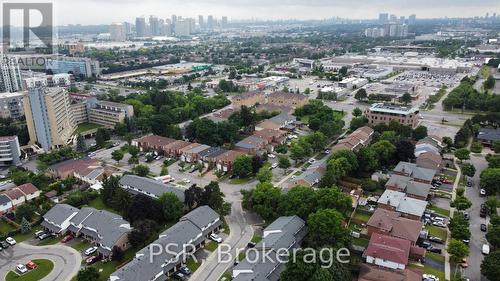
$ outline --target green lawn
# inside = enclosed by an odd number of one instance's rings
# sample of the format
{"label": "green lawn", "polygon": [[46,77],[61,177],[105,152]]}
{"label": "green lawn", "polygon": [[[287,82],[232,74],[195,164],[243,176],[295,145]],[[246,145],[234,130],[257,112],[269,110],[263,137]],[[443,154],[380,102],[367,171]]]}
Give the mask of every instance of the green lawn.
{"label": "green lawn", "polygon": [[359,210],[354,214],[353,219],[359,221],[367,223],[371,216],[368,214],[364,212],[360,212]]}
{"label": "green lawn", "polygon": [[431,210],[432,210],[436,213],[443,216],[449,217],[450,215],[450,210],[448,210],[438,207],[434,205],[428,208]]}
{"label": "green lawn", "polygon": [[78,125],[74,133],[75,134],[79,134],[92,130],[97,129],[102,127],[104,126],[92,123],[83,123]]}
{"label": "green lawn", "polygon": [[90,202],[89,202],[88,206],[100,210],[105,210],[113,213],[118,214],[116,211],[109,207],[105,205],[100,197],[98,197]]}
{"label": "green lawn", "polygon": [[439,280],[446,280],[445,277],[445,273],[429,266],[424,266],[423,271],[424,274],[431,274],[439,278]]}
{"label": "green lawn", "polygon": [[121,261],[112,261],[104,263],[102,262],[98,262],[91,266],[95,267],[100,273],[99,274],[100,276],[98,281],[107,281],[109,277],[112,273],[116,271],[118,266],[126,264],[128,261],[132,260],[136,252],[134,249],[130,249],[125,252],[125,258]]}
{"label": "green lawn", "polygon": [[445,261],[445,257],[442,255],[436,254],[438,253],[427,252],[426,254],[426,258],[431,259],[437,262],[443,263],[443,265]]}
{"label": "green lawn", "polygon": [[352,243],[357,246],[365,247],[366,248],[368,246],[369,242],[369,240],[361,238],[357,238],[353,237],[352,239]]}
{"label": "green lawn", "polygon": [[446,229],[437,227],[435,226],[426,226],[426,228],[429,232],[430,237],[431,236],[435,236],[440,238],[444,240],[445,242],[447,239],[447,233]]}
{"label": "green lawn", "polygon": [[261,241],[262,239],[262,237],[258,235],[253,235],[252,240],[251,238],[251,242],[257,243]]}
{"label": "green lawn", "polygon": [[0,220],[0,234],[6,234],[10,232],[15,230],[16,229],[5,221],[4,220]]}
{"label": "green lawn", "polygon": [[34,233],[37,231],[41,230],[41,226],[40,225],[33,227],[29,232],[24,234],[20,233],[12,237],[18,242],[22,242],[32,238],[34,238]]}
{"label": "green lawn", "polygon": [[201,261],[195,262],[195,260],[191,257],[186,260],[186,266],[193,272],[195,272],[201,265]]}
{"label": "green lawn", "polygon": [[70,246],[74,249],[79,252],[83,251],[85,249],[90,247],[90,245],[86,240],[82,240]]}
{"label": "green lawn", "polygon": [[35,281],[40,280],[49,274],[53,269],[54,265],[52,261],[44,259],[36,259],[38,260],[33,260],[38,266],[37,268],[24,274],[24,275],[20,276],[16,273],[12,271],[10,271],[7,275],[5,280],[8,281]]}
{"label": "green lawn", "polygon": [[219,280],[220,281],[228,281],[232,279],[232,274],[229,272],[225,272],[221,277]]}
{"label": "green lawn", "polygon": [[254,180],[254,178],[237,178],[230,180],[230,184],[236,185],[249,183],[250,182]]}
{"label": "green lawn", "polygon": [[52,236],[54,237],[47,238],[43,240],[39,243],[38,242],[37,246],[42,246],[51,245],[58,244],[56,243],[60,242],[61,238],[56,236]]}
{"label": "green lawn", "polygon": [[214,241],[211,241],[205,245],[205,249],[208,251],[213,252],[218,248],[218,243]]}

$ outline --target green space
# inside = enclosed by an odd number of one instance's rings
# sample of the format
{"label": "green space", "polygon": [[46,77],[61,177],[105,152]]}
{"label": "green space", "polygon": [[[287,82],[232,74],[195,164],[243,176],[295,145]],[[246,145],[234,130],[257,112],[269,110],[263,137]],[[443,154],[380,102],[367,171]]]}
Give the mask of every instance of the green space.
{"label": "green space", "polygon": [[435,253],[431,252],[427,252],[426,254],[426,258],[437,262],[442,263],[444,264],[445,260],[445,257],[442,255]]}
{"label": "green space", "polygon": [[423,269],[423,273],[426,274],[431,274],[439,278],[439,280],[446,280],[445,277],[445,273],[442,271],[436,269],[429,266],[425,266]]}
{"label": "green space", "polygon": [[110,275],[115,271],[116,271],[119,266],[125,264],[133,258],[136,252],[132,249],[130,249],[125,252],[125,256],[123,260],[124,261],[114,261],[103,263],[104,262],[99,262],[93,265],[92,266],[96,268],[99,272],[100,277],[98,281],[107,281]]}
{"label": "green space", "polygon": [[32,238],[34,238],[34,233],[42,229],[40,225],[34,227],[28,232],[23,234],[21,233],[14,235],[13,238],[18,242],[22,242]]}
{"label": "green space", "polygon": [[5,221],[4,220],[0,220],[0,234],[6,234],[11,232],[12,231],[16,230],[13,226],[9,224]]}
{"label": "green space", "polygon": [[245,259],[246,257],[246,255],[244,251],[243,251],[239,253],[238,256],[238,261],[241,261]]}
{"label": "green space", "polygon": [[196,261],[191,257],[186,260],[186,266],[193,272],[195,272],[201,265],[201,261]]}
{"label": "green space", "polygon": [[90,202],[89,202],[88,206],[99,210],[105,210],[116,214],[117,212],[111,208],[105,205],[102,200],[101,197],[98,197],[96,198]]}
{"label": "green space", "polygon": [[74,249],[79,252],[80,252],[89,247],[90,247],[90,245],[87,241],[84,240],[80,241],[70,246]]}
{"label": "green space", "polygon": [[79,124],[75,130],[74,134],[80,134],[103,127],[102,125],[91,123],[81,123],[83,124]]}
{"label": "green space", "polygon": [[353,245],[364,247],[364,248],[368,247],[369,242],[370,241],[366,239],[353,237],[352,240]]}
{"label": "green space", "polygon": [[435,226],[426,226],[425,228],[429,231],[429,235],[431,236],[435,236],[440,238],[444,240],[445,242],[447,239],[447,233],[446,229],[437,227]]}
{"label": "green space", "polygon": [[231,180],[230,183],[231,184],[235,185],[244,184],[248,183],[254,180],[254,178],[250,177],[252,178],[236,178]]}
{"label": "green space", "polygon": [[51,245],[58,244],[56,243],[60,242],[61,238],[56,236],[52,236],[54,237],[47,238],[41,241],[36,245],[38,246],[42,246]]}
{"label": "green space", "polygon": [[205,245],[205,249],[208,251],[213,252],[218,248],[218,243],[214,241],[211,241]]}
{"label": "green space", "polygon": [[363,212],[360,212],[358,209],[352,218],[358,221],[364,222],[366,223],[370,219],[371,215],[367,213]]}
{"label": "green space", "polygon": [[438,207],[434,205],[430,207],[429,208],[429,209],[434,211],[436,213],[443,216],[449,217],[450,215],[450,210],[446,210],[446,209]]}
{"label": "green space", "polygon": [[228,281],[232,279],[232,274],[229,272],[225,272],[221,277],[219,280],[220,281]]}
{"label": "green space", "polygon": [[40,280],[49,274],[53,269],[54,265],[52,261],[44,259],[37,259],[32,261],[37,264],[37,268],[30,271],[22,275],[18,275],[18,274],[12,271],[10,271],[7,275],[5,280],[8,281],[33,281]]}
{"label": "green space", "polygon": [[252,240],[251,238],[251,242],[257,243],[261,241],[262,239],[262,237],[258,235],[253,235]]}

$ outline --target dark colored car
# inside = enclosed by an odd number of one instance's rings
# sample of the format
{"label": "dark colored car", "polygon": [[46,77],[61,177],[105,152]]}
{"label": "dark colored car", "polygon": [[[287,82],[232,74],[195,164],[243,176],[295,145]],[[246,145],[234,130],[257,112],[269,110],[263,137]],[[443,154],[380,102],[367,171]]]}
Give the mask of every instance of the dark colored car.
{"label": "dark colored car", "polygon": [[10,247],[10,245],[5,241],[0,241],[0,246],[4,249],[6,249]]}
{"label": "dark colored car", "polygon": [[192,273],[190,269],[186,266],[184,266],[180,268],[179,271],[181,273],[185,275],[190,275]]}
{"label": "dark colored car", "polygon": [[421,247],[427,249],[431,247],[432,247],[431,243],[427,241],[422,241],[420,245]]}
{"label": "dark colored car", "polygon": [[428,251],[435,253],[440,254],[442,253],[442,249],[434,247],[430,246],[432,247],[427,248]]}
{"label": "dark colored car", "polygon": [[248,248],[254,248],[256,245],[256,243],[254,242],[249,242],[247,245]]}
{"label": "dark colored car", "polygon": [[480,228],[482,232],[486,232],[487,230],[487,228],[486,224],[482,224],[481,223]]}
{"label": "dark colored car", "polygon": [[173,274],[172,277],[177,280],[185,280],[187,279],[185,275],[184,274],[180,272],[177,272]]}
{"label": "dark colored car", "polygon": [[434,237],[432,236],[428,238],[429,240],[429,241],[440,244],[443,244],[444,242],[441,238],[437,237]]}

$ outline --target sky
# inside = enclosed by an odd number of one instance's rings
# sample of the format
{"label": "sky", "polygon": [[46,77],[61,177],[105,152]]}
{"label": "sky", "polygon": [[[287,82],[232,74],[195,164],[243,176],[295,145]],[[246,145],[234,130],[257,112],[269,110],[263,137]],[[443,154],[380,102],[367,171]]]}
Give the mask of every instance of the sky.
{"label": "sky", "polygon": [[173,14],[180,15],[184,17],[196,17],[200,15],[228,16],[229,20],[234,19],[321,19],[337,17],[356,19],[371,19],[378,18],[379,13],[386,12],[400,16],[407,16],[411,14],[416,14],[418,18],[457,17],[482,16],[489,12],[491,16],[495,12],[500,15],[500,0],[139,0],[53,0],[57,24],[63,25],[70,24],[107,24],[126,21],[135,22],[135,17],[154,15],[160,18],[169,18]]}

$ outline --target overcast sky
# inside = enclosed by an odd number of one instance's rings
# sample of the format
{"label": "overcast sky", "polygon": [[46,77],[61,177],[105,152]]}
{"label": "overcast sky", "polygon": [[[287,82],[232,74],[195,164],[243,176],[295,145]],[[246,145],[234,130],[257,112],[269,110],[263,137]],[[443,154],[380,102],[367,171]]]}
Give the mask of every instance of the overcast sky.
{"label": "overcast sky", "polygon": [[136,16],[144,16],[155,15],[161,18],[166,18],[173,14],[189,17],[212,14],[217,17],[225,15],[232,19],[249,19],[253,18],[264,19],[321,19],[339,16],[345,18],[360,19],[377,18],[380,12],[386,12],[402,16],[407,16],[414,13],[420,18],[451,17],[465,17],[497,13],[500,14],[500,0],[54,0],[56,12],[56,20],[58,24],[106,24],[125,21],[134,22]]}

